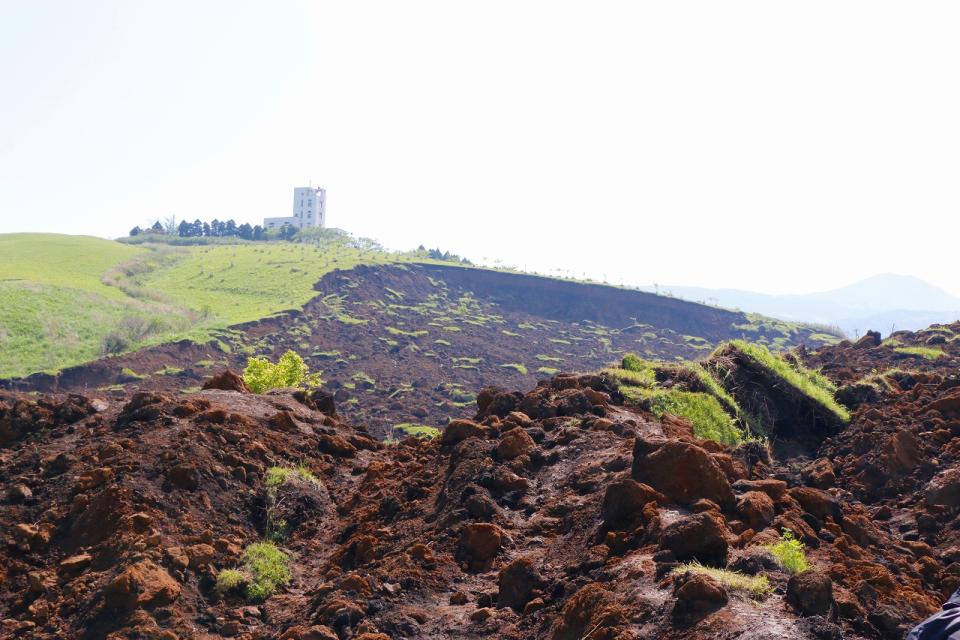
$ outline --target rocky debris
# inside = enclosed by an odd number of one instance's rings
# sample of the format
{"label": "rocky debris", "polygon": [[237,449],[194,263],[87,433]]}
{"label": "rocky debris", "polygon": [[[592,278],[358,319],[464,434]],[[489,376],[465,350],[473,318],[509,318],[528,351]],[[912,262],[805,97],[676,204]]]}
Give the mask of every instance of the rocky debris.
{"label": "rocky debris", "polygon": [[787,583],[786,600],[798,610],[804,616],[825,615],[829,612],[833,603],[833,584],[828,575],[812,570],[792,575]]}
{"label": "rocky debris", "polygon": [[[948,400],[960,387],[952,355],[892,374],[876,387],[879,401],[858,405],[849,426],[771,450],[753,442],[734,448],[696,439],[685,420],[657,417],[625,401],[606,376],[564,374],[524,392],[483,389],[473,420],[454,420],[434,442],[411,438],[381,447],[364,430],[341,423],[325,397],[284,390],[265,395],[212,390],[186,396],[146,393],[71,414],[73,422],[58,423],[55,409],[65,399],[0,395],[5,415],[27,416],[0,453],[0,637],[76,637],[377,639],[402,637],[680,639],[741,637],[757,630],[758,623],[802,637],[892,639],[934,610],[960,583],[960,534],[953,473],[960,465],[960,424]],[[852,383],[895,358],[887,345],[859,348],[849,344],[797,355],[819,366],[838,383]],[[288,557],[292,581],[261,601],[247,599],[251,575],[244,551],[269,539]],[[767,579],[776,592],[746,604],[725,582],[692,570],[681,576],[681,563],[697,562]],[[791,577],[766,548],[784,540],[784,527],[801,539],[811,570]],[[238,587],[219,588],[217,579],[239,569]],[[950,355],[960,346],[949,340],[941,346]]]}
{"label": "rocky debris", "polygon": [[249,387],[240,375],[230,370],[224,370],[224,371],[212,377],[205,382],[202,387],[203,390],[213,390],[234,391],[242,393],[250,393]]}

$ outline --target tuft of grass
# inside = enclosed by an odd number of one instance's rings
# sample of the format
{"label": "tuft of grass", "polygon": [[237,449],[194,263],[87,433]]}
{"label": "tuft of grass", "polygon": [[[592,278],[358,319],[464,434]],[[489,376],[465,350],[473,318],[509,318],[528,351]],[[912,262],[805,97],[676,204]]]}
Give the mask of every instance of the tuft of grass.
{"label": "tuft of grass", "polygon": [[946,355],[944,351],[936,348],[915,346],[916,347],[895,347],[893,350],[897,353],[907,354],[921,357],[928,360],[935,360]]}
{"label": "tuft of grass", "polygon": [[527,368],[525,365],[517,363],[507,363],[500,365],[503,369],[504,368],[512,369],[522,374],[526,375],[528,372]]}
{"label": "tuft of grass", "polygon": [[766,576],[750,576],[742,573],[729,570],[705,566],[695,561],[688,563],[682,564],[671,571],[672,575],[679,575],[687,572],[708,575],[724,585],[729,590],[745,594],[754,599],[765,599],[773,590]]}
{"label": "tuft of grass", "polygon": [[127,379],[141,380],[147,378],[147,375],[140,374],[127,367],[121,369],[120,374],[122,378]]}
{"label": "tuft of grass", "polygon": [[850,413],[833,398],[837,388],[831,381],[817,371],[801,366],[795,367],[773,354],[764,346],[750,343],[740,340],[734,340],[720,346],[714,353],[715,355],[729,349],[738,351],[771,374],[779,378],[799,392],[811,398],[833,414],[844,423],[849,422]]}
{"label": "tuft of grass", "polygon": [[394,425],[393,429],[406,435],[424,439],[434,439],[440,435],[440,429],[431,426],[409,423],[403,423]]}
{"label": "tuft of grass", "polygon": [[654,390],[644,394],[649,401],[651,410],[659,419],[666,413],[686,418],[692,423],[694,435],[699,438],[712,440],[728,445],[736,445],[743,441],[744,435],[737,427],[734,421],[714,396],[706,393],[698,393],[673,390]]}
{"label": "tuft of grass", "polygon": [[286,467],[276,466],[268,468],[265,477],[265,483],[268,490],[275,490],[284,484],[292,478],[297,477],[310,482],[319,484],[319,481],[313,473],[306,467],[301,465],[297,467]]}
{"label": "tuft of grass", "polygon": [[559,373],[560,369],[555,368],[551,367],[542,366],[537,369],[537,372],[547,375],[553,376]]}
{"label": "tuft of grass", "polygon": [[393,335],[411,337],[415,338],[423,336],[428,334],[428,330],[423,330],[409,331],[390,326],[386,327],[387,332]]}
{"label": "tuft of grass", "polygon": [[289,554],[270,542],[260,542],[249,545],[244,552],[242,559],[244,569],[249,573],[250,577],[246,590],[248,598],[259,601],[267,599],[279,589],[289,584],[292,580],[292,574],[289,565]]}
{"label": "tuft of grass", "polygon": [[249,578],[244,572],[236,569],[226,569],[218,573],[215,589],[221,596],[229,592],[247,585]]}
{"label": "tuft of grass", "polygon": [[795,536],[791,530],[784,528],[781,540],[775,543],[764,545],[763,548],[769,551],[776,559],[782,568],[790,574],[800,573],[809,569],[809,564],[804,551],[804,544],[798,539]]}

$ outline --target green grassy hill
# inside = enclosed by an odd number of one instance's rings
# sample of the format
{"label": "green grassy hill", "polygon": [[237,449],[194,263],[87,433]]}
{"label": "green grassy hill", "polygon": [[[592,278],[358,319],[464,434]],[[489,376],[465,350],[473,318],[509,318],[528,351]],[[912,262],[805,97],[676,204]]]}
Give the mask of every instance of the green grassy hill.
{"label": "green grassy hill", "polygon": [[0,234],[0,377],[22,376],[39,371],[53,371],[112,353],[183,338],[205,340],[230,324],[254,320],[285,309],[298,308],[316,294],[311,287],[325,273],[362,264],[379,264],[409,259],[381,251],[356,249],[341,237],[317,246],[280,242],[177,247],[165,245],[132,245],[91,237],[50,234]]}

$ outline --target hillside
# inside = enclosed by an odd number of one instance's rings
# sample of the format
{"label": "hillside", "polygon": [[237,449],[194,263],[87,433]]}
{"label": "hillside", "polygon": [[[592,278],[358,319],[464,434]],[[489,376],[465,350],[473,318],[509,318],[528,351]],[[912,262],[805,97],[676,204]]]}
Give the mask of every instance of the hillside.
{"label": "hillside", "polygon": [[882,274],[830,291],[798,295],[771,295],[733,289],[713,289],[694,287],[670,286],[660,287],[660,291],[669,292],[684,299],[709,302],[723,307],[740,309],[786,320],[800,320],[836,326],[851,335],[863,335],[869,330],[889,332],[891,328],[915,331],[936,323],[950,323],[960,318],[960,299],[915,277],[892,274]]}
{"label": "hillside", "polygon": [[379,264],[409,261],[407,257],[358,247],[345,236],[334,236],[319,245],[280,243],[215,244],[207,246],[131,245],[95,238],[49,234],[0,234],[0,374],[0,378],[55,370],[90,361],[104,355],[184,339],[206,342],[214,332],[235,323],[255,320],[283,310],[300,307],[314,295],[313,284],[326,273],[360,264]]}
{"label": "hillside", "polygon": [[[397,425],[443,426],[452,417],[466,416],[481,386],[523,387],[561,371],[595,371],[632,351],[651,358],[696,359],[706,355],[722,340],[741,338],[780,349],[802,344],[817,345],[836,338],[796,324],[773,321],[631,290],[503,272],[435,264],[410,263],[335,270],[320,278],[311,289],[312,298],[303,307],[209,333],[213,340],[181,341],[65,369],[58,375],[37,375],[1,383],[20,390],[101,391],[121,395],[137,388],[175,392],[194,390],[210,372],[224,366],[242,370],[251,355],[275,359],[288,349],[301,354],[313,371],[322,371],[326,387],[336,393],[344,415],[384,438]],[[203,297],[217,303],[219,277],[198,276],[190,256],[173,267],[150,274],[141,281],[151,290],[160,285],[194,301]],[[285,274],[292,262],[280,262],[277,255],[298,258],[313,250],[280,246],[270,254]],[[227,248],[223,261],[234,255],[238,266],[241,252]],[[246,299],[242,289],[237,288],[240,300]],[[304,285],[308,276],[297,273]]]}
{"label": "hillside", "polygon": [[[8,488],[0,509],[5,544],[0,549],[0,633],[12,638],[164,638],[278,637],[287,640],[386,640],[390,638],[631,639],[899,639],[959,586],[960,402],[955,366],[960,360],[960,324],[896,336],[897,343],[881,344],[876,337],[779,358],[748,343],[723,344],[704,364],[707,378],[691,377],[663,363],[624,362],[631,367],[596,375],[559,375],[520,390],[480,389],[469,419],[452,422],[433,441],[412,437],[386,447],[343,419],[330,394],[279,391],[257,396],[225,376],[192,394],[142,393],[28,396],[0,392],[0,483]],[[651,411],[650,398],[634,390],[697,394],[710,379],[709,391],[750,412],[766,408],[773,451],[754,440],[733,446],[698,437],[695,422]],[[842,412],[824,391],[836,387],[847,406]],[[821,365],[829,380],[799,362]],[[669,374],[641,375],[647,365]]]}

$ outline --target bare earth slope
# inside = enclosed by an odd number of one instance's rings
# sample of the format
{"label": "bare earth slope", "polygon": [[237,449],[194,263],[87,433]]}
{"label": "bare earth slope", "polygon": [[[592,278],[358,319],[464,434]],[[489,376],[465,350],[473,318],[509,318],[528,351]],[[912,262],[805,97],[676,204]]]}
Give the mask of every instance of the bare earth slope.
{"label": "bare earth slope", "polygon": [[[887,383],[854,393],[852,421],[789,459],[774,459],[754,442],[732,449],[694,438],[689,424],[665,414],[662,421],[625,402],[612,381],[597,375],[560,375],[525,393],[488,389],[478,395],[474,419],[454,422],[433,442],[408,439],[388,448],[337,418],[329,395],[210,390],[179,397],[168,394],[0,397],[0,527],[0,636],[45,638],[253,638],[382,640],[386,638],[900,638],[959,585],[960,383],[951,364],[960,354],[956,340],[941,342],[943,361],[924,361],[924,371],[892,374]],[[240,566],[243,549],[267,536],[291,554],[292,581],[266,600],[214,587],[221,571]],[[827,348],[806,357],[839,371],[882,368],[892,348],[865,343]],[[811,570],[792,577],[762,550],[788,527],[804,542]],[[753,593],[679,565],[692,560],[765,578],[770,588]],[[318,482],[284,484],[271,495],[270,468],[299,466],[313,473]],[[904,345],[928,340],[924,335],[902,334]]]}
{"label": "bare earth slope", "polygon": [[251,354],[276,358],[289,348],[301,353],[313,370],[323,370],[326,387],[336,392],[343,415],[383,437],[398,423],[420,423],[442,427],[450,418],[470,416],[477,390],[487,385],[524,388],[559,371],[597,370],[631,351],[650,357],[693,359],[704,356],[721,340],[741,337],[779,347],[822,344],[822,336],[807,328],[771,321],[759,322],[742,314],[630,290],[493,271],[434,265],[381,266],[331,272],[315,285],[318,295],[301,309],[235,327],[221,335],[221,341],[203,345],[186,342],[165,345],[68,369],[55,376],[40,374],[18,380],[0,381],[0,387],[29,391],[115,391],[119,397],[135,388],[172,392],[196,388],[214,367],[242,369]]}

